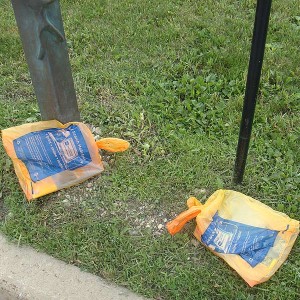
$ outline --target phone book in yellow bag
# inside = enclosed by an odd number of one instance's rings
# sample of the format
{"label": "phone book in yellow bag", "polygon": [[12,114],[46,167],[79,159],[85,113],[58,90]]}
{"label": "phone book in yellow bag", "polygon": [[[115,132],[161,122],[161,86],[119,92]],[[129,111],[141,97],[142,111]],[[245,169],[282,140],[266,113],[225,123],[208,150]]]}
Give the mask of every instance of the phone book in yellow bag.
{"label": "phone book in yellow bag", "polygon": [[112,152],[118,152],[125,151],[129,146],[129,142],[115,138],[106,138],[96,141],[88,127],[84,124],[80,122],[71,122],[66,124],[62,124],[56,120],[52,120],[26,124],[2,130],[2,136],[4,148],[12,160],[18,178],[21,186],[28,200],[31,200],[61,189],[66,188],[79,183],[91,177],[101,173],[104,169],[99,151],[101,149]]}
{"label": "phone book in yellow bag", "polygon": [[218,190],[212,195],[208,199],[205,204],[202,204],[194,197],[189,198],[187,202],[189,209],[183,212],[166,225],[169,233],[173,235],[181,230],[186,223],[196,217],[196,227],[194,233],[195,237],[206,247],[216,255],[225,260],[251,287],[257,284],[267,281],[285,261],[299,233],[299,221],[289,218],[286,214],[276,211],[264,204],[250,197],[238,192],[230,190]]}

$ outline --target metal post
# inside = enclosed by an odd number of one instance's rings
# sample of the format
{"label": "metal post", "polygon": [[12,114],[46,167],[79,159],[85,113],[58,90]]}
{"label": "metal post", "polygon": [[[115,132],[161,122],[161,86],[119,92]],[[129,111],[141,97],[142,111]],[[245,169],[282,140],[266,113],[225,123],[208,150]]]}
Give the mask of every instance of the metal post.
{"label": "metal post", "polygon": [[79,121],[80,118],[68,55],[67,46],[60,9],[59,0],[11,0],[13,7],[27,62],[41,113],[42,119],[47,120],[52,119],[56,119],[64,123],[71,121]]}
{"label": "metal post", "polygon": [[244,104],[241,123],[235,164],[233,181],[236,183],[241,183],[243,179],[250,139],[253,120],[254,116],[256,101],[259,85],[262,66],[265,47],[267,33],[272,0],[257,0],[256,14],[255,19],[252,41],[251,51],[248,72],[246,88],[244,100]]}

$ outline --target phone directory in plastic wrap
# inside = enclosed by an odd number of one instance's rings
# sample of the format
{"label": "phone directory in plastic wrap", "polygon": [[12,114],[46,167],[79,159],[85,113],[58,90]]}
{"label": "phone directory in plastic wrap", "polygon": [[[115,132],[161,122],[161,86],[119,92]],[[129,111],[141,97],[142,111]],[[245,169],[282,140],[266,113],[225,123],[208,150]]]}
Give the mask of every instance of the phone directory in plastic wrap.
{"label": "phone directory in plastic wrap", "polygon": [[223,259],[251,286],[261,283],[269,279],[283,263],[286,259],[299,233],[299,221],[291,219],[286,215],[276,211],[258,201],[239,192],[228,190],[218,190],[207,200],[205,204],[202,204],[194,197],[189,198],[187,202],[189,209],[179,215],[173,220],[167,224],[167,229],[172,235],[180,231],[187,222],[196,217],[196,227],[194,233],[195,237],[205,246],[215,254],[219,256]]}
{"label": "phone directory in plastic wrap", "polygon": [[96,141],[87,126],[79,122],[71,122],[64,125],[57,121],[53,120],[27,124],[2,130],[3,143],[7,153],[11,158],[13,162],[15,170],[22,188],[28,200],[30,200],[55,191],[64,188],[74,185],[102,172],[103,166],[99,153],[99,149],[104,149],[108,151],[115,152],[125,151],[129,146],[128,142],[120,139],[112,138],[106,138]]}

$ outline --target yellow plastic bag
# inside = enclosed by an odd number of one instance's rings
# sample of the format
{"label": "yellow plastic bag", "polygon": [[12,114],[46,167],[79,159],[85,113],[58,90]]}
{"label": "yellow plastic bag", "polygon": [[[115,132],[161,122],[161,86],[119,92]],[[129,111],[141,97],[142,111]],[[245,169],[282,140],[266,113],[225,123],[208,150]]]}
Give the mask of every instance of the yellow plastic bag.
{"label": "yellow plastic bag", "polygon": [[118,152],[125,151],[129,146],[128,142],[120,139],[112,138],[105,138],[95,142],[93,135],[87,126],[79,122],[71,122],[64,125],[55,120],[27,124],[2,130],[2,136],[4,148],[12,160],[14,165],[15,171],[21,186],[28,200],[34,199],[58,190],[64,188],[74,185],[102,172],[104,168],[99,153],[99,149],[103,149],[112,152]]}
{"label": "yellow plastic bag", "polygon": [[181,230],[185,223],[196,217],[196,227],[194,233],[195,237],[203,243],[207,248],[227,262],[251,287],[257,284],[267,281],[276,271],[286,259],[299,233],[299,222],[290,218],[286,215],[276,211],[256,200],[241,193],[230,190],[217,190],[203,205],[194,197],[189,198],[187,202],[189,209],[178,216],[166,225],[169,233],[173,235]]}

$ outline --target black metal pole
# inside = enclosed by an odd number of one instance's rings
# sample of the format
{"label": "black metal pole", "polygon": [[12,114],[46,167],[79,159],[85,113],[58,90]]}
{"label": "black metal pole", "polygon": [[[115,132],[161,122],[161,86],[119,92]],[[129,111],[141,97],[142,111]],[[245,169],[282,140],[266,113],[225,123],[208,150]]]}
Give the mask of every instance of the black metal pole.
{"label": "black metal pole", "polygon": [[259,85],[264,53],[267,33],[272,0],[257,0],[256,14],[253,33],[251,51],[248,72],[245,94],[243,110],[238,143],[233,179],[234,183],[242,183],[245,168],[249,145],[255,109],[256,101]]}

